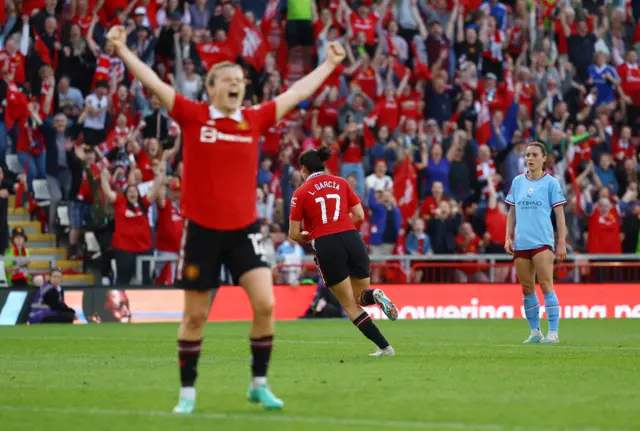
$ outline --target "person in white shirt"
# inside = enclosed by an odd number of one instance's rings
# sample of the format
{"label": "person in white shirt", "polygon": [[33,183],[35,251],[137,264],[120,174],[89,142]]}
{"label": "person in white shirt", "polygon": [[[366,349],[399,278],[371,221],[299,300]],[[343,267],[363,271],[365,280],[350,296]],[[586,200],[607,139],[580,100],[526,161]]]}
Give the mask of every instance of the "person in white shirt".
{"label": "person in white shirt", "polygon": [[374,167],[374,172],[370,175],[366,177],[366,191],[373,190],[378,191],[393,190],[393,180],[387,173],[387,165],[385,159],[376,159]]}
{"label": "person in white shirt", "polygon": [[85,100],[86,108],[80,118],[80,122],[84,122],[84,126],[83,131],[85,144],[92,146],[98,145],[106,140],[106,124],[107,112],[109,104],[108,91],[108,83],[105,81],[98,81],[94,93],[90,94]]}

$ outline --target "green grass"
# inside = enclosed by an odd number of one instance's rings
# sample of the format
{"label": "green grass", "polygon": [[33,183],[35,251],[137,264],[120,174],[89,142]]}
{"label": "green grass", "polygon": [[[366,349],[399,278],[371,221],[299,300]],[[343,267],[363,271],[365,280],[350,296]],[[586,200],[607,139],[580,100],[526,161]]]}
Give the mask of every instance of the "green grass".
{"label": "green grass", "polygon": [[245,401],[249,370],[248,323],[208,324],[206,331],[198,384],[198,407],[193,417],[177,417],[169,413],[177,399],[178,374],[175,364],[175,324],[0,327],[0,431],[60,431],[221,430],[407,430],[411,429],[500,431],[577,430],[640,430],[640,322],[632,320],[563,320],[560,345],[520,345],[529,331],[524,320],[448,321],[381,321],[380,326],[398,352],[396,357],[369,358],[374,348],[348,321],[307,321],[279,323],[270,376],[271,389],[287,403],[283,412],[265,412]]}

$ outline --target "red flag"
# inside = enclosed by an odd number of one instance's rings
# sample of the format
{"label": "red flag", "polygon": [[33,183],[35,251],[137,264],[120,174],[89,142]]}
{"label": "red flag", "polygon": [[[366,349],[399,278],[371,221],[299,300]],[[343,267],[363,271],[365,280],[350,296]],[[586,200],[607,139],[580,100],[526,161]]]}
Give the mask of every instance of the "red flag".
{"label": "red flag", "polygon": [[269,50],[268,44],[263,36],[255,26],[250,23],[240,8],[236,8],[234,15],[230,23],[228,38],[231,45],[235,48],[235,52],[241,55],[243,59],[253,66],[257,70],[262,70]]}
{"label": "red flag", "polygon": [[223,42],[204,42],[197,45],[196,49],[205,69],[210,69],[213,65],[225,61],[235,62],[235,57],[234,50],[230,45],[229,41]]}
{"label": "red flag", "polygon": [[375,144],[375,139],[373,134],[371,130],[366,123],[363,126],[363,133],[364,145],[366,149],[368,149],[372,148]]}
{"label": "red flag", "polygon": [[35,38],[35,49],[38,55],[43,62],[48,65],[53,66],[53,62],[51,58],[50,50],[38,35],[36,33]]}
{"label": "red flag", "polygon": [[29,112],[27,108],[29,102],[26,95],[20,92],[18,88],[15,84],[10,84],[7,91],[5,114],[5,122],[8,129],[12,129],[16,121],[29,115]]}
{"label": "red flag", "polygon": [[417,194],[417,176],[409,157],[405,157],[396,168],[394,174],[394,195],[400,210],[403,216],[403,224],[417,212],[418,205]]}

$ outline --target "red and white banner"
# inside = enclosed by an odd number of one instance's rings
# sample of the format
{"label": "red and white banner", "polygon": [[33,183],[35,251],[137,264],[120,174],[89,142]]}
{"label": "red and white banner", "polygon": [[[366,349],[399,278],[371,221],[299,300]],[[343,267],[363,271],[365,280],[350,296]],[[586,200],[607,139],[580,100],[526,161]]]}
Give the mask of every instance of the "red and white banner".
{"label": "red and white banner", "polygon": [[242,56],[245,61],[252,65],[255,69],[259,71],[263,68],[267,55],[269,51],[269,47],[261,32],[251,23],[243,13],[240,8],[237,7],[229,26],[229,30],[228,39],[234,48],[236,53]]}
{"label": "red and white banner", "polygon": [[[400,319],[505,319],[524,318],[521,293],[519,286],[511,284],[430,284],[426,285],[380,285],[398,307]],[[177,321],[181,318],[183,302],[181,291],[173,289],[133,290],[120,291],[97,288],[91,288],[84,291],[68,291],[65,296],[68,305],[75,309],[81,317],[80,323],[92,320],[92,316],[101,322],[114,321],[135,323]],[[560,284],[555,287],[560,302],[562,318],[640,318],[640,287],[636,284]],[[251,306],[243,289],[235,286],[225,286],[218,290],[211,305],[209,321],[252,321]],[[276,320],[294,320],[302,316],[311,303],[316,290],[315,286],[304,285],[294,289],[288,286],[275,286]],[[369,307],[368,311],[374,319],[386,319],[378,307]],[[542,316],[545,317],[543,296],[539,294]]]}

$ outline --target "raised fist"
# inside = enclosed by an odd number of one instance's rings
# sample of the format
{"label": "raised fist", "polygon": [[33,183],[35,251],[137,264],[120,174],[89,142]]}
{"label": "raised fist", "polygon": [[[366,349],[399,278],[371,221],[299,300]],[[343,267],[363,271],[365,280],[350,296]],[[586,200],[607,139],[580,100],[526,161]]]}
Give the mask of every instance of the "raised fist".
{"label": "raised fist", "polygon": [[327,60],[334,65],[338,65],[342,63],[346,55],[344,47],[338,42],[330,42],[327,48]]}
{"label": "raised fist", "polygon": [[126,29],[122,26],[113,26],[109,31],[107,35],[107,40],[113,43],[116,50],[126,46],[126,42],[127,36]]}

